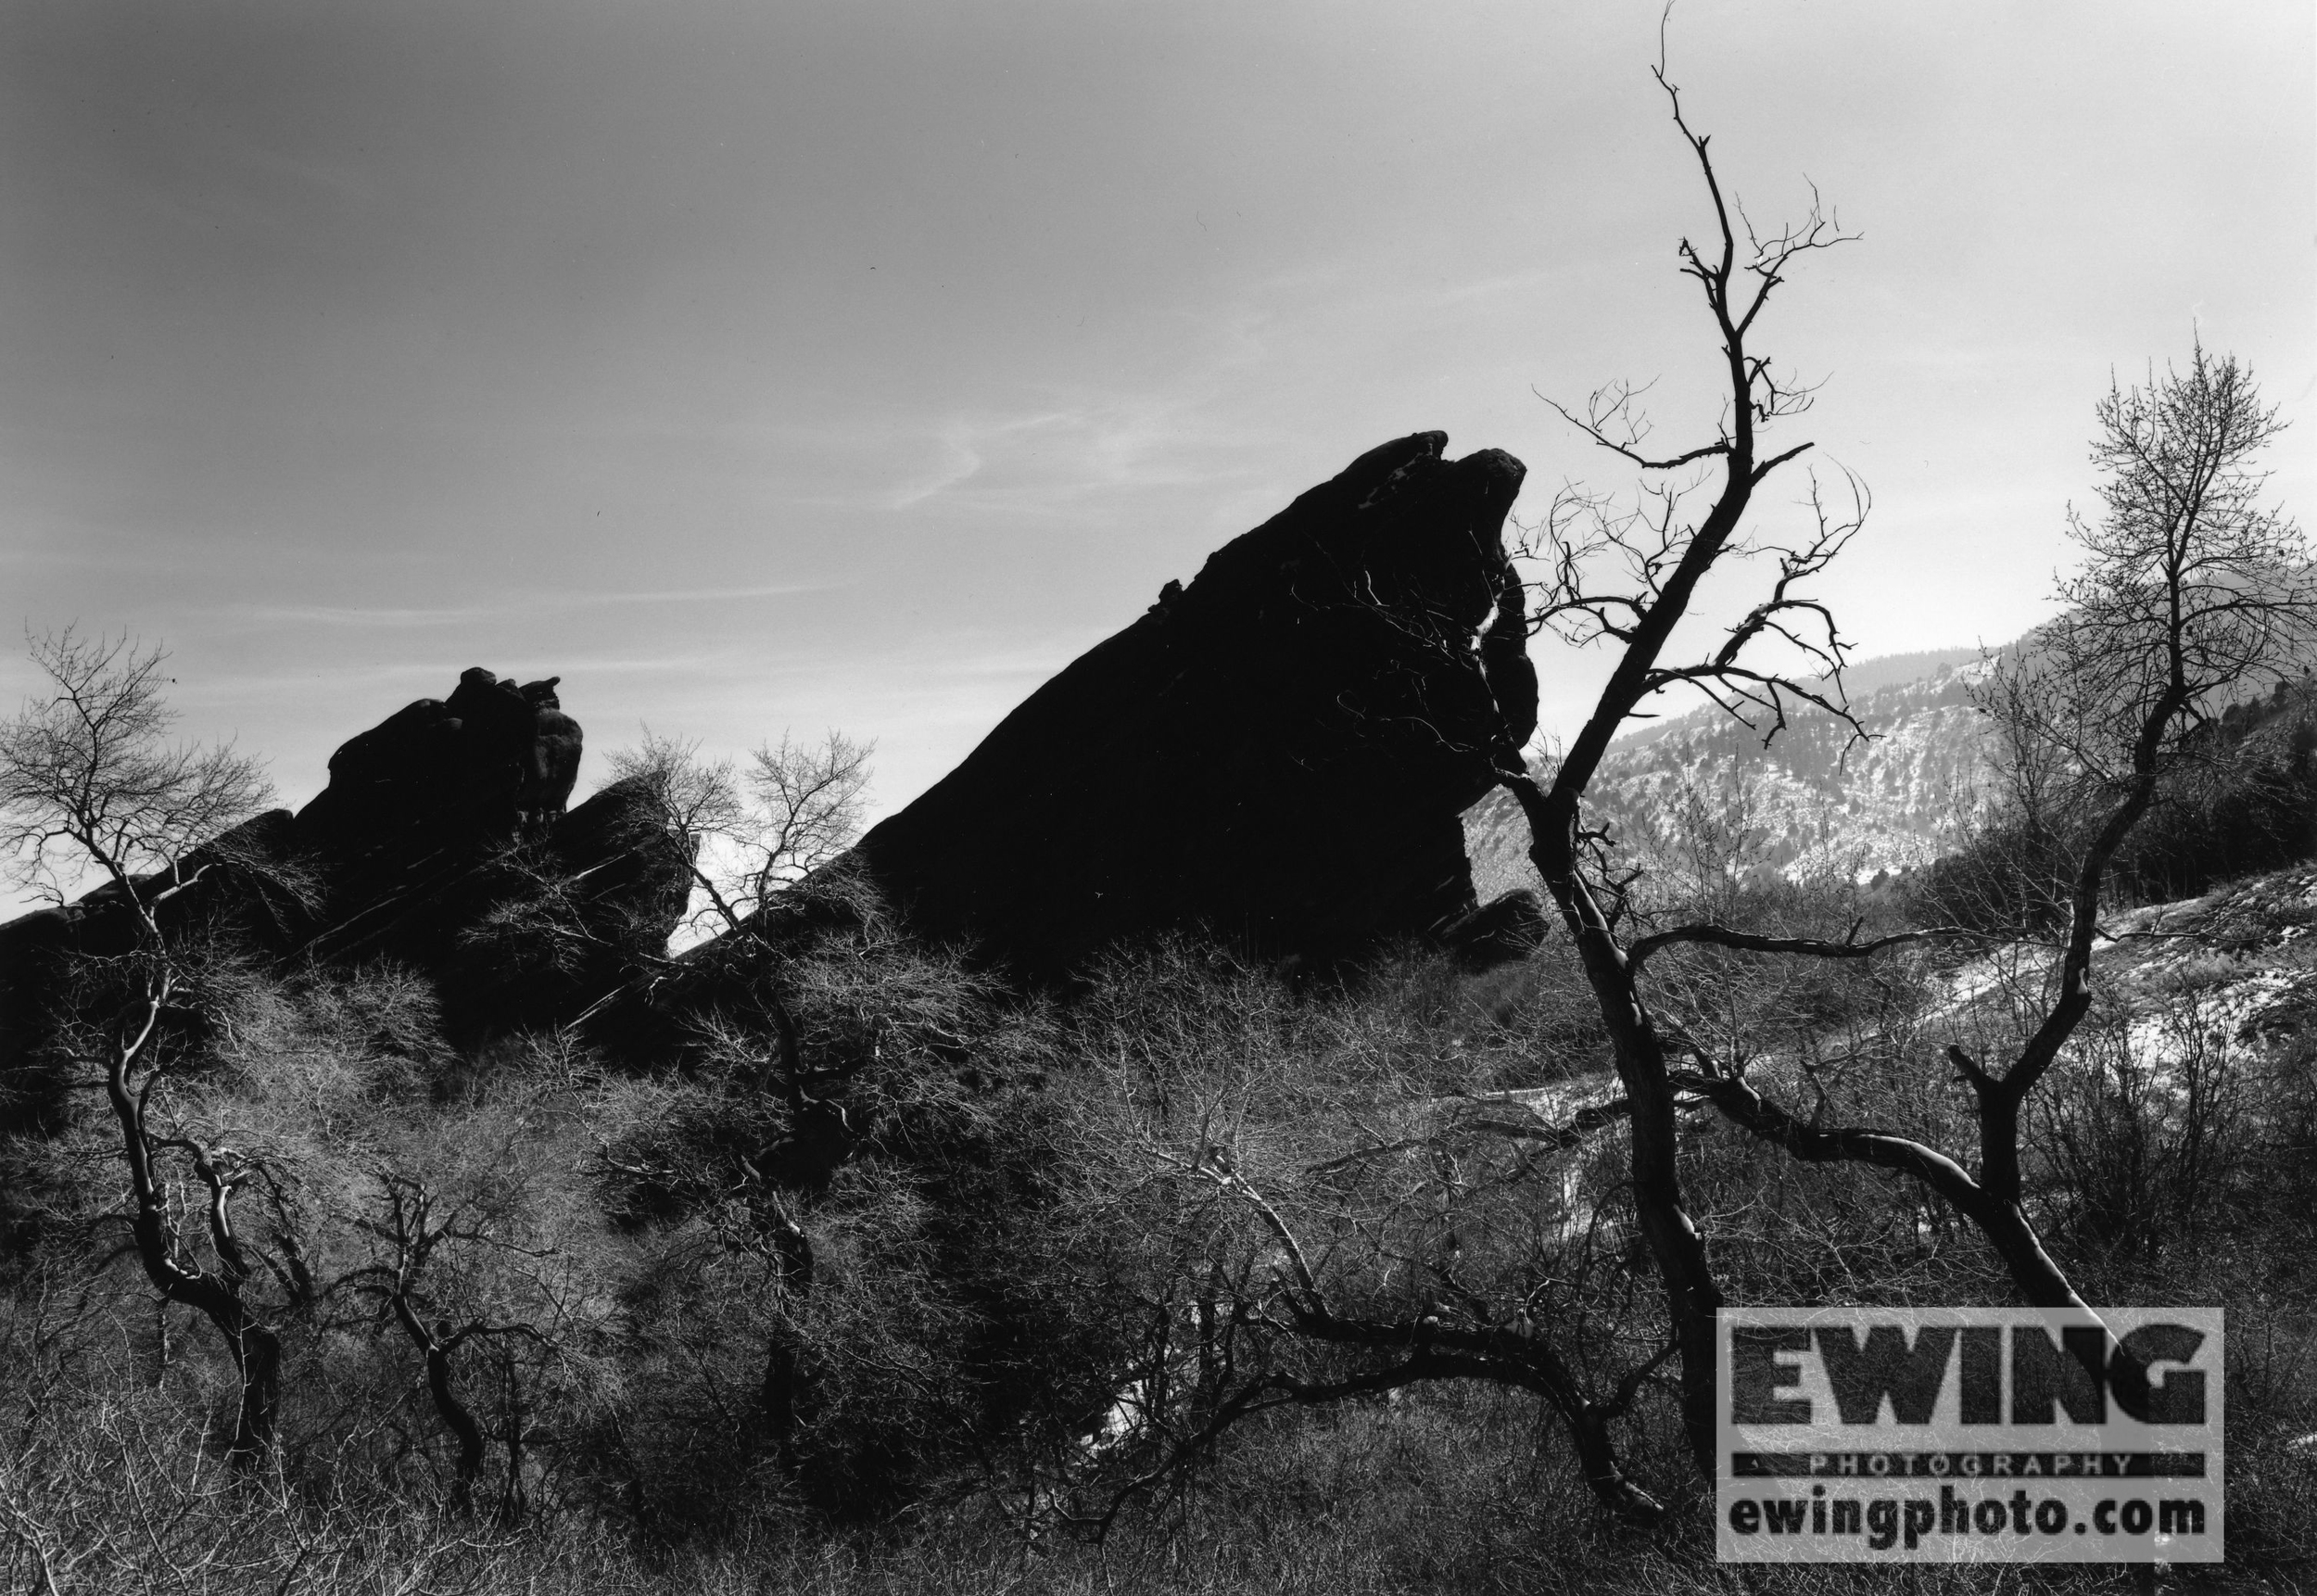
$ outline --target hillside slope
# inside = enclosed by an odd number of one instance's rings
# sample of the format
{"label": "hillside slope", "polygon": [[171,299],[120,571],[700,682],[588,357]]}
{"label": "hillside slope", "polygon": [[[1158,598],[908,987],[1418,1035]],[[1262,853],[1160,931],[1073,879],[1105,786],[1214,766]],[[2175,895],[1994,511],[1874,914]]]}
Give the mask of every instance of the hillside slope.
{"label": "hillside slope", "polygon": [[[1850,703],[1870,740],[1857,744],[1836,716],[1816,709],[1799,711],[1772,745],[1710,704],[1630,732],[1614,743],[1590,792],[1592,815],[1608,822],[1618,840],[1646,855],[1680,844],[1699,817],[1716,817],[1744,832],[1741,847],[1759,867],[1797,877],[1832,870],[1860,878],[1927,864],[1940,853],[1956,814],[1971,805],[1983,758],[1981,726],[1969,701],[1969,687],[1984,670],[1978,649],[1958,649],[1866,661],[1848,674]],[[1511,800],[1498,792],[1465,813],[1466,836],[1475,885],[1483,897],[1528,882],[1526,827]]]}

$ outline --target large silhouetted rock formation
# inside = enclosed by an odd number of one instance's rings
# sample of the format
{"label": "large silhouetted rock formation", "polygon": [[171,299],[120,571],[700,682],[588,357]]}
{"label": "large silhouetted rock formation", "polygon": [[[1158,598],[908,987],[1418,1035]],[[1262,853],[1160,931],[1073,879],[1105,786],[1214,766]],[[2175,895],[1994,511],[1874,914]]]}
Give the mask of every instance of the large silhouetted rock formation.
{"label": "large silhouetted rock formation", "polygon": [[1500,537],[1525,468],[1500,450],[1446,460],[1444,433],[1423,433],[1372,450],[1266,524],[1219,550],[1187,588],[1172,582],[1146,615],[1080,658],[1019,705],[949,777],[867,834],[859,850],[872,878],[920,933],[968,943],[1027,972],[1059,973],[1102,944],[1176,926],[1201,926],[1265,954],[1334,957],[1392,937],[1435,933],[1475,910],[1459,815],[1489,790],[1491,739],[1526,740],[1537,719],[1537,682],[1526,652],[1522,591]]}

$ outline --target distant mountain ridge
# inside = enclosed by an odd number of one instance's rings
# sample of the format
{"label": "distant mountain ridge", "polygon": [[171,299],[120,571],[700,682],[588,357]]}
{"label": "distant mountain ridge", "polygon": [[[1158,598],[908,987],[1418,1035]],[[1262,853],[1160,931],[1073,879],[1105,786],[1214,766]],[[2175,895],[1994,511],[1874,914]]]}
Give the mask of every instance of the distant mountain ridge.
{"label": "distant mountain ridge", "polygon": [[[1942,852],[1957,817],[1974,804],[1984,764],[1984,726],[1969,703],[1969,685],[1985,673],[1985,655],[1976,647],[1881,656],[1844,671],[1848,703],[1870,739],[1859,745],[1838,716],[1806,706],[1791,714],[1789,727],[1766,749],[1761,736],[1709,704],[1634,729],[1614,742],[1589,793],[1591,811],[1621,842],[1642,853],[1678,844],[1683,814],[1703,808],[1743,826],[1755,865],[1794,877],[1834,871],[1860,878],[1926,865]],[[1526,826],[1510,799],[1497,792],[1464,815],[1475,883],[1483,896],[1534,882],[1526,859]]]}

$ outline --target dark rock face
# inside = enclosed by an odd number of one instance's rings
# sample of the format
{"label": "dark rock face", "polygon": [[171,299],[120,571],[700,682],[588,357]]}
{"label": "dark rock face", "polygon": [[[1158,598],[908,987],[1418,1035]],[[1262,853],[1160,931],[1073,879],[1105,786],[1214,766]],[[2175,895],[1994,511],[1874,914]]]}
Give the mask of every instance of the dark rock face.
{"label": "dark rock face", "polygon": [[610,784],[562,817],[550,837],[550,845],[578,901],[602,908],[591,924],[605,940],[657,951],[665,946],[687,907],[692,885],[691,858],[678,837],[667,828],[645,778],[632,777]]}
{"label": "dark rock face", "polygon": [[1526,654],[1521,589],[1500,536],[1525,469],[1501,450],[1447,460],[1445,434],[1425,432],[1375,449],[1213,556],[1188,588],[1172,583],[1144,617],[1080,658],[1020,705],[950,776],[868,834],[858,850],[871,878],[920,934],[969,943],[1027,973],[1059,974],[1105,944],[1177,926],[1201,926],[1265,954],[1332,958],[1393,937],[1427,935],[1475,910],[1459,815],[1489,790],[1492,741],[1524,742],[1536,725],[1537,682]]}
{"label": "dark rock face", "polygon": [[341,746],[330,759],[330,783],[297,817],[298,842],[358,876],[376,871],[399,875],[420,861],[469,847],[545,836],[561,815],[577,777],[582,745],[581,728],[561,710],[556,678],[518,686],[480,666],[466,670],[448,701],[418,700]]}
{"label": "dark rock face", "polygon": [[319,859],[332,885],[323,927],[305,945],[312,956],[341,964],[386,956],[433,972],[442,993],[446,1026],[462,1037],[568,1019],[662,950],[683,913],[690,888],[690,856],[664,823],[649,787],[639,779],[614,783],[566,815],[584,738],[555,695],[558,678],[518,686],[479,667],[467,670],[448,701],[420,700],[343,745],[331,758],[331,784],[297,817],[298,840]]}
{"label": "dark rock face", "polygon": [[495,855],[440,898],[449,914],[431,936],[409,939],[433,950],[412,959],[434,969],[443,996],[445,1021],[455,1036],[551,1024],[571,1019],[662,953],[689,904],[690,855],[662,821],[658,804],[642,778],[614,782],[563,817],[543,841]]}
{"label": "dark rock face", "polygon": [[[320,863],[330,886],[323,927],[310,945],[315,956],[336,960],[387,955],[433,969],[455,963],[460,932],[523,892],[517,875],[539,872],[551,863],[536,849],[552,836],[576,778],[584,739],[580,726],[562,711],[554,678],[520,686],[479,666],[465,670],[449,700],[418,700],[341,745],[329,761],[330,783],[296,817],[296,842]],[[509,854],[522,844],[536,845],[528,857]]]}

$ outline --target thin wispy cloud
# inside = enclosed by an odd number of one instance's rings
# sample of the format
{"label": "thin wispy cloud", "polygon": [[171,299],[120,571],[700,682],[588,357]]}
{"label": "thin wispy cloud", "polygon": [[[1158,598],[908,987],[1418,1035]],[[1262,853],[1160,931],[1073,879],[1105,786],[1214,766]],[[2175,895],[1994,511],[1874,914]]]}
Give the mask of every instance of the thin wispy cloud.
{"label": "thin wispy cloud", "polygon": [[892,511],[910,510],[935,501],[1029,514],[1071,510],[1106,495],[1224,485],[1245,475],[1244,461],[1232,460],[1260,446],[1243,430],[1220,424],[1207,408],[1220,373],[1235,356],[1227,350],[1159,390],[1090,395],[1013,415],[977,415],[950,417],[933,429],[937,464],[884,500]]}
{"label": "thin wispy cloud", "polygon": [[644,591],[536,595],[507,602],[481,605],[425,607],[389,607],[312,605],[239,605],[224,607],[226,614],[269,625],[304,624],[395,628],[422,628],[513,619],[562,612],[639,605],[731,602],[791,596],[831,590],[848,585],[838,581],[699,588]]}

